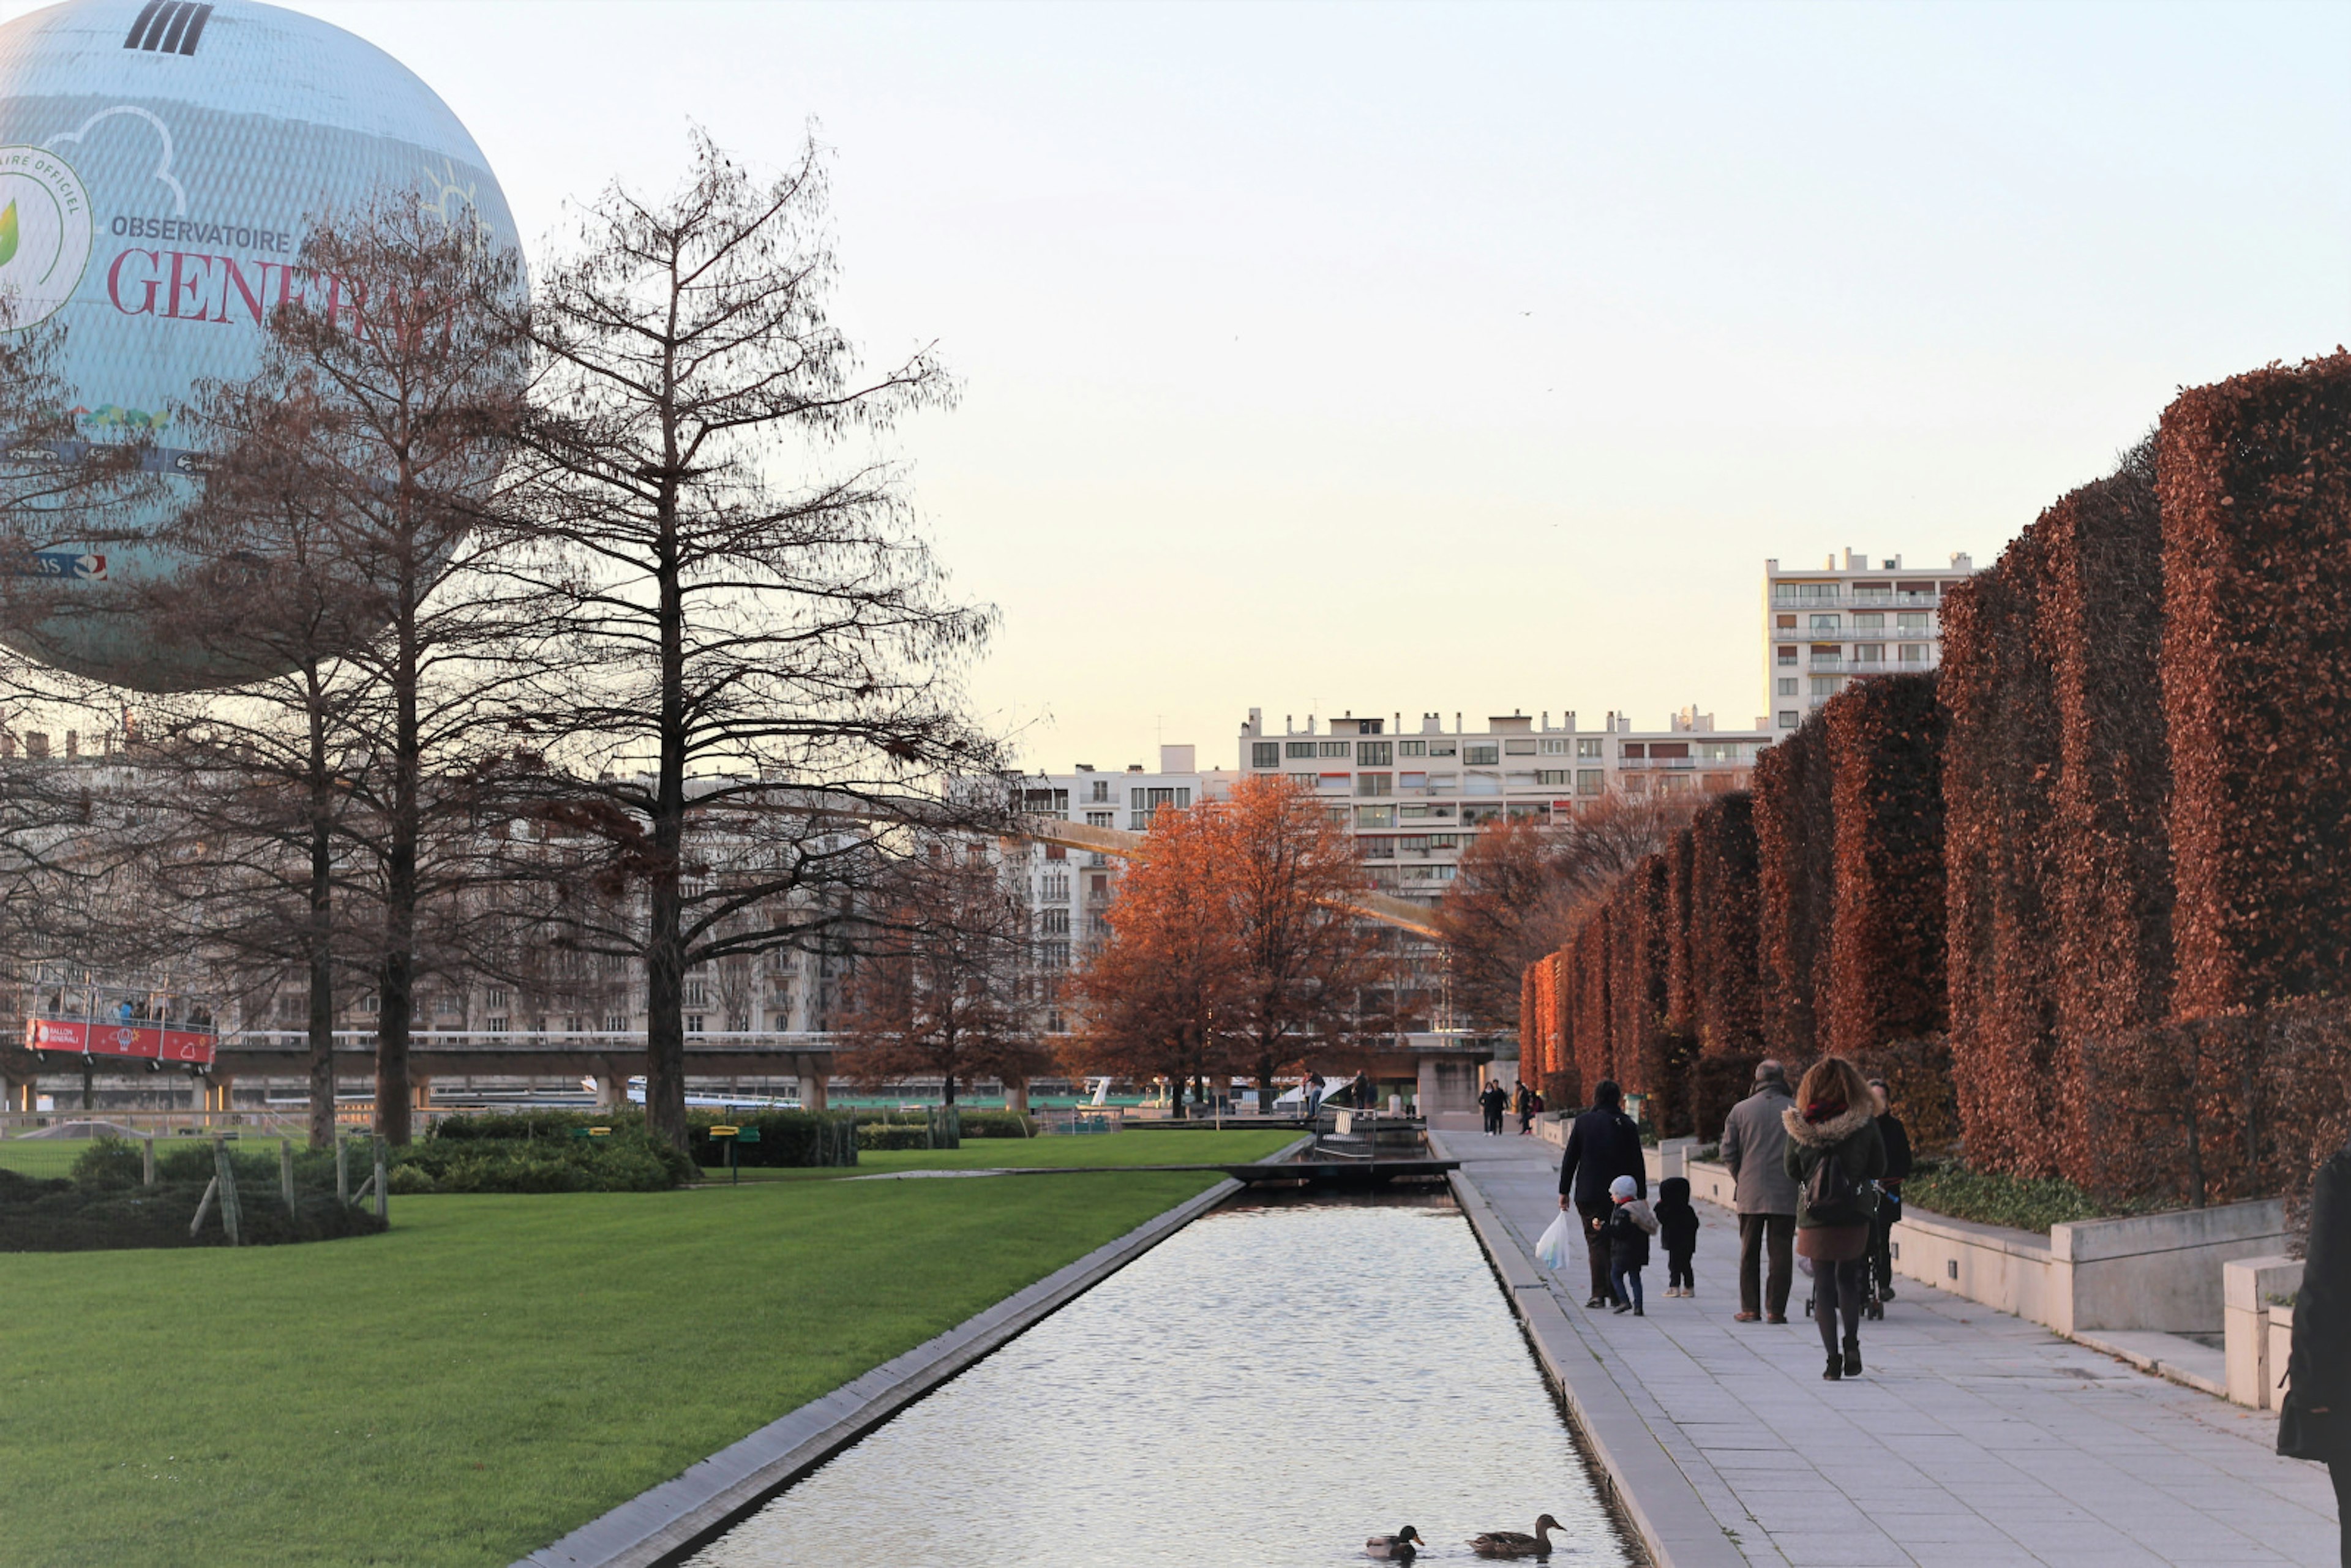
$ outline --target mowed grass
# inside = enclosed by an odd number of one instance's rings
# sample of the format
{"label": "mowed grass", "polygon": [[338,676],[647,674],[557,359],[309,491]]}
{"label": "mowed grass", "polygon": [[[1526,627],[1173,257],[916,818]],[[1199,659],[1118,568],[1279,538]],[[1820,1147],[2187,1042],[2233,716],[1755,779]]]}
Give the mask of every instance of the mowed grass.
{"label": "mowed grass", "polygon": [[503,1565],[1207,1187],[1213,1175],[1140,1173],[946,1181],[748,1185],[666,1194],[395,1197],[389,1235],[283,1249],[7,1256],[0,1260],[0,1447],[7,1474],[0,1564]]}
{"label": "mowed grass", "polygon": [[[956,1150],[862,1151],[856,1166],[805,1168],[746,1167],[740,1172],[743,1182],[835,1180],[904,1171],[1243,1163],[1262,1159],[1302,1135],[1294,1129],[1212,1130],[1199,1131],[1132,1131],[1114,1134],[1019,1139],[966,1139]],[[726,1169],[705,1166],[707,1179],[728,1180]]]}

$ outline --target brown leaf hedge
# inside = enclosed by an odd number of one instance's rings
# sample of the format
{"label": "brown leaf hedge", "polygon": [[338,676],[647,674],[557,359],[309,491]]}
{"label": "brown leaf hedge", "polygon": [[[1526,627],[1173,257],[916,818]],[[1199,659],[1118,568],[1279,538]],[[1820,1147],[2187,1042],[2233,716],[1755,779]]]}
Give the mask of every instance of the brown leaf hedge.
{"label": "brown leaf hedge", "polygon": [[1604,1075],[1644,1095],[1658,1127],[1713,1138],[1763,1053],[1799,1068],[1826,1051],[1850,1055],[1891,1082],[1921,1144],[1959,1146],[1980,1169],[2067,1177],[2109,1196],[2203,1203],[2294,1189],[2351,1131],[2351,356],[2340,352],[2185,392],[2111,476],[2060,497],[1989,569],[1945,594],[1941,673],[1859,680],[1759,758],[1752,791],[1715,799],[1668,847],[1628,873],[1560,952],[1530,970],[1530,1009],[1556,1024],[1531,1030],[1521,1049],[1578,1096]]}

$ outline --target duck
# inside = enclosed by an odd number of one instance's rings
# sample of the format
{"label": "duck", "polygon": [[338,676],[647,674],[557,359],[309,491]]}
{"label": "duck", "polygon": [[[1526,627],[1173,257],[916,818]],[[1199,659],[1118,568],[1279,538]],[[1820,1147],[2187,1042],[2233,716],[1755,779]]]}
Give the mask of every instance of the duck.
{"label": "duck", "polygon": [[1416,1554],[1416,1546],[1427,1544],[1414,1527],[1405,1525],[1394,1533],[1372,1535],[1365,1542],[1364,1554],[1369,1558],[1405,1561],[1412,1561]]}
{"label": "duck", "polygon": [[1553,1551],[1549,1531],[1563,1528],[1552,1515],[1545,1513],[1537,1518],[1533,1535],[1507,1530],[1481,1533],[1468,1542],[1477,1555],[1492,1558],[1546,1557]]}

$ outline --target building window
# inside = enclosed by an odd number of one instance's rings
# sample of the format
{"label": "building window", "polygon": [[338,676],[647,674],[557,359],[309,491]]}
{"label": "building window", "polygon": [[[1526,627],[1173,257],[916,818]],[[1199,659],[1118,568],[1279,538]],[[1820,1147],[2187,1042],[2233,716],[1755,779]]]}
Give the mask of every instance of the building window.
{"label": "building window", "polygon": [[1064,789],[1030,789],[1023,790],[1023,810],[1030,814],[1065,817],[1069,806],[1068,791]]}
{"label": "building window", "polygon": [[1572,784],[1571,770],[1558,769],[1554,770],[1539,770],[1534,777],[1539,787],[1552,788],[1566,788]]}
{"label": "building window", "polygon": [[1776,616],[1774,623],[1777,628],[1783,629],[1792,632],[1797,624],[1797,617],[1792,614],[1781,614]]}
{"label": "building window", "polygon": [[1538,742],[1532,738],[1511,738],[1503,742],[1506,754],[1515,756],[1530,756],[1538,754]]}
{"label": "building window", "polygon": [[685,1030],[687,1033],[697,1034],[705,1032],[705,1016],[698,1013],[685,1014]]}
{"label": "building window", "polygon": [[1470,771],[1466,775],[1465,794],[1482,796],[1499,795],[1502,791],[1502,780],[1498,772]]}
{"label": "building window", "polygon": [[1808,667],[1816,670],[1843,668],[1843,645],[1836,644],[1813,645],[1810,651]]}
{"label": "building window", "polygon": [[1089,810],[1086,814],[1086,825],[1101,827],[1113,827],[1115,813],[1112,811],[1094,811]]}
{"label": "building window", "polygon": [[1775,603],[1834,603],[1839,600],[1839,584],[1834,581],[1782,582],[1772,584],[1772,599]]}
{"label": "building window", "polygon": [[1351,774],[1343,772],[1326,772],[1318,776],[1317,786],[1322,790],[1345,791],[1350,786]]}
{"label": "building window", "polygon": [[1928,644],[1920,643],[1900,644],[1899,662],[1907,664],[1926,664],[1928,651]]}
{"label": "building window", "polygon": [[684,988],[684,1004],[689,1007],[703,1007],[707,1005],[707,984],[702,981],[688,981]]}
{"label": "building window", "polygon": [[604,1031],[610,1033],[621,1033],[626,1030],[627,1026],[625,1018],[622,1015],[605,1015],[603,1021]]}
{"label": "building window", "polygon": [[1775,683],[1775,695],[1781,696],[1792,696],[1798,695],[1799,682],[1798,676],[1778,677]]}
{"label": "building window", "polygon": [[507,1032],[509,1025],[508,1018],[504,1014],[491,1016],[486,1020],[488,1032],[496,1033]]}
{"label": "building window", "polygon": [[1344,740],[1326,740],[1319,743],[1319,755],[1323,758],[1347,758],[1351,754],[1351,744]]}
{"label": "building window", "polygon": [[1565,756],[1570,754],[1570,744],[1567,740],[1545,738],[1541,741],[1540,747],[1541,754],[1546,756]]}
{"label": "building window", "polygon": [[1092,780],[1089,800],[1093,802],[1105,803],[1111,800],[1109,781],[1102,779]]}
{"label": "building window", "polygon": [[1432,758],[1449,758],[1458,756],[1458,743],[1447,740],[1433,740],[1428,743],[1428,756]]}
{"label": "building window", "polygon": [[1776,662],[1782,665],[1794,665],[1797,662],[1797,650],[1793,645],[1782,644],[1776,648]]}
{"label": "building window", "polygon": [[1060,844],[1049,844],[1044,847],[1044,858],[1048,861],[1066,861],[1067,847]]}
{"label": "building window", "polygon": [[1799,715],[1796,711],[1783,711],[1777,713],[1777,727],[1783,729],[1795,729],[1798,726]]}
{"label": "building window", "polygon": [[1384,797],[1392,794],[1392,776],[1385,773],[1365,773],[1357,776],[1355,794],[1360,797]]}
{"label": "building window", "polygon": [[1469,767],[1486,766],[1489,767],[1498,765],[1499,761],[1499,747],[1496,743],[1469,743],[1465,747],[1464,763]]}
{"label": "building window", "polygon": [[506,988],[493,986],[486,990],[485,1000],[487,1007],[495,1009],[503,1009],[508,1005],[508,994]]}
{"label": "building window", "polygon": [[1063,907],[1044,909],[1041,913],[1040,931],[1047,936],[1068,936],[1071,926],[1070,911]]}
{"label": "building window", "polygon": [[1100,937],[1108,936],[1110,932],[1105,915],[1097,911],[1089,916],[1088,930],[1090,936]]}
{"label": "building window", "polygon": [[1383,741],[1359,741],[1356,747],[1356,761],[1360,767],[1388,767],[1393,765],[1393,743]]}
{"label": "building window", "polygon": [[1425,740],[1405,739],[1397,742],[1397,754],[1402,757],[1424,757],[1427,755],[1427,744]]}
{"label": "building window", "polygon": [[1814,614],[1810,617],[1810,631],[1814,637],[1841,634],[1841,617],[1835,613],[1825,614]]}
{"label": "building window", "polygon": [[1698,742],[1698,756],[1703,761],[1738,761],[1743,758],[1744,745],[1738,741]]}
{"label": "building window", "polygon": [[1604,790],[1604,770],[1596,768],[1581,768],[1576,770],[1576,793],[1580,796],[1592,797],[1603,794]]}
{"label": "building window", "polygon": [[1575,755],[1580,758],[1601,758],[1604,755],[1604,743],[1596,738],[1582,738],[1577,740]]}
{"label": "building window", "polygon": [[1268,768],[1279,767],[1280,760],[1280,743],[1266,741],[1252,743],[1252,768]]}
{"label": "building window", "polygon": [[1062,969],[1068,967],[1070,959],[1070,945],[1067,941],[1044,943],[1040,949],[1040,960],[1044,967],[1053,969]]}
{"label": "building window", "polygon": [[1291,758],[1311,758],[1317,755],[1316,742],[1310,740],[1291,740],[1285,743],[1286,755]]}
{"label": "building window", "polygon": [[1292,772],[1285,775],[1285,779],[1292,787],[1309,790],[1315,789],[1318,783],[1318,776],[1311,772]]}
{"label": "building window", "polygon": [[1363,859],[1394,859],[1395,853],[1394,838],[1386,837],[1367,837],[1358,841],[1358,852]]}
{"label": "building window", "polygon": [[1896,612],[1896,632],[1905,635],[1925,635],[1928,631],[1928,612],[1920,611]]}
{"label": "building window", "polygon": [[1830,675],[1816,675],[1810,678],[1811,695],[1816,699],[1832,696],[1844,688],[1844,677]]}
{"label": "building window", "polygon": [[1858,643],[1853,648],[1854,661],[1856,664],[1881,664],[1885,662],[1885,645],[1881,643]]}
{"label": "building window", "polygon": [[1071,895],[1071,882],[1066,873],[1046,875],[1040,882],[1040,895],[1044,900],[1053,902],[1066,902]]}
{"label": "building window", "polygon": [[1410,771],[1402,773],[1398,777],[1398,787],[1401,791],[1408,792],[1426,790],[1428,781],[1428,776],[1426,772]]}
{"label": "building window", "polygon": [[1356,811],[1356,825],[1360,828],[1384,828],[1395,826],[1395,808],[1392,806],[1359,807]]}
{"label": "building window", "polygon": [[1883,612],[1857,612],[1854,622],[1855,634],[1872,634],[1883,632],[1885,622]]}

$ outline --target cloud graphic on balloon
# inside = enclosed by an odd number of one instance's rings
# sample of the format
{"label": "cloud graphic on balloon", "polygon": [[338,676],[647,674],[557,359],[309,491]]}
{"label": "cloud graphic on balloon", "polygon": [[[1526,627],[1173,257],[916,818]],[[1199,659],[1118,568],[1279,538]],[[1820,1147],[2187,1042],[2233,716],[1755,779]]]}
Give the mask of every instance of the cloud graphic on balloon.
{"label": "cloud graphic on balloon", "polygon": [[152,127],[161,141],[161,152],[151,176],[169,187],[174,200],[173,216],[185,216],[189,206],[184,189],[171,171],[174,150],[172,135],[164,121],[147,109],[131,105],[119,105],[101,110],[84,121],[76,131],[53,137],[46,145],[53,151],[67,143],[81,141],[89,131],[101,121],[117,115],[130,115],[143,120]]}

